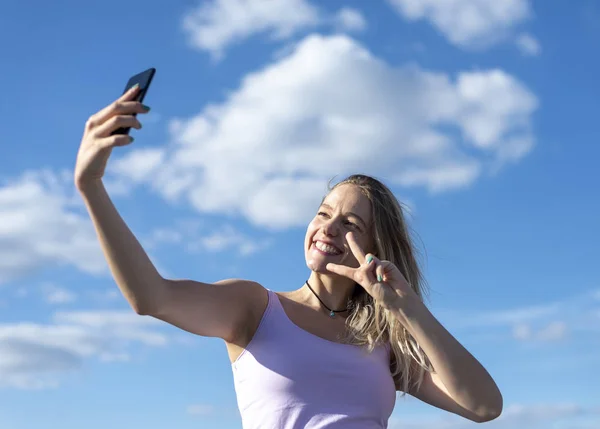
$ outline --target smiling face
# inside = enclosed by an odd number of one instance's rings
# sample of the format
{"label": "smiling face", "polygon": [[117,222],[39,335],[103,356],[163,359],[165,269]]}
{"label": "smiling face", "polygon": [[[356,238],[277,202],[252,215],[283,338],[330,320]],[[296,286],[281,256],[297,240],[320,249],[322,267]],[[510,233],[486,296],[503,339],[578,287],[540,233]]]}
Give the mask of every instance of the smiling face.
{"label": "smiling face", "polygon": [[326,269],[327,263],[341,264],[357,268],[359,264],[348,245],[346,234],[352,232],[356,241],[365,253],[373,252],[371,234],[372,211],[370,201],[361,191],[358,187],[350,184],[344,184],[336,187],[328,194],[319,208],[315,217],[311,222],[308,227],[305,239],[305,255],[307,266],[313,271],[320,273],[329,273]]}

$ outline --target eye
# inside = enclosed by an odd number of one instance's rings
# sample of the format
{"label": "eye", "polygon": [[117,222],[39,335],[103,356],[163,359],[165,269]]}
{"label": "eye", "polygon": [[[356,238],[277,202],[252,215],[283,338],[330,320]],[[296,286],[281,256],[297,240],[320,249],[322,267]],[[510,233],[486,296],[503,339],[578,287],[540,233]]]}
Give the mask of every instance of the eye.
{"label": "eye", "polygon": [[323,217],[328,217],[328,214],[324,212],[318,212],[318,214],[316,215]]}
{"label": "eye", "polygon": [[345,223],[347,225],[348,225],[354,229],[359,230],[360,232],[360,227],[355,223],[351,221],[347,220]]}

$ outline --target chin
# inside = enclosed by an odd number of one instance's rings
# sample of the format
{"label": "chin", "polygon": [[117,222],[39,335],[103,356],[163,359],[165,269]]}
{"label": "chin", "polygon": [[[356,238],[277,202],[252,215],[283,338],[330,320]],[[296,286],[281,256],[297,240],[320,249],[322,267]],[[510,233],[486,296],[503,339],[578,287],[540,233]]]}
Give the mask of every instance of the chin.
{"label": "chin", "polygon": [[307,267],[313,272],[320,274],[331,274],[326,268],[327,262],[310,259],[307,258],[306,263]]}

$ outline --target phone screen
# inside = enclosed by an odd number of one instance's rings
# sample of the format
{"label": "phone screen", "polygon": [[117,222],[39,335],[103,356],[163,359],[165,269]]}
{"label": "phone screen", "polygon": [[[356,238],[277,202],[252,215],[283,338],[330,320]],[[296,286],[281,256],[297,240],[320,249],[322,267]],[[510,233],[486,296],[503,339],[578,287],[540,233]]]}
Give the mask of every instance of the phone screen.
{"label": "phone screen", "polygon": [[[156,68],[150,68],[131,77],[127,83],[123,93],[127,92],[128,90],[136,84],[139,84],[140,88],[134,101],[143,102],[153,78],[156,71]],[[120,128],[116,130],[111,134],[129,134],[130,128]],[[135,113],[133,116],[137,116]]]}

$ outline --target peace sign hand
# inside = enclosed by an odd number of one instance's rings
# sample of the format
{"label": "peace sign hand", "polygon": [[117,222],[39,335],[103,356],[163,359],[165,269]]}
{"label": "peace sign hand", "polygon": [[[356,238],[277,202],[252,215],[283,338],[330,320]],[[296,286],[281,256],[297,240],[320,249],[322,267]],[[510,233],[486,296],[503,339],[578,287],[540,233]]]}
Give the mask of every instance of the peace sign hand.
{"label": "peace sign hand", "polygon": [[328,263],[326,269],[332,273],[346,277],[356,282],[380,304],[385,308],[392,309],[398,309],[406,297],[416,298],[416,294],[397,267],[392,262],[384,260],[380,260],[373,255],[364,253],[351,232],[345,235],[350,248],[360,265],[357,269],[344,265]]}

